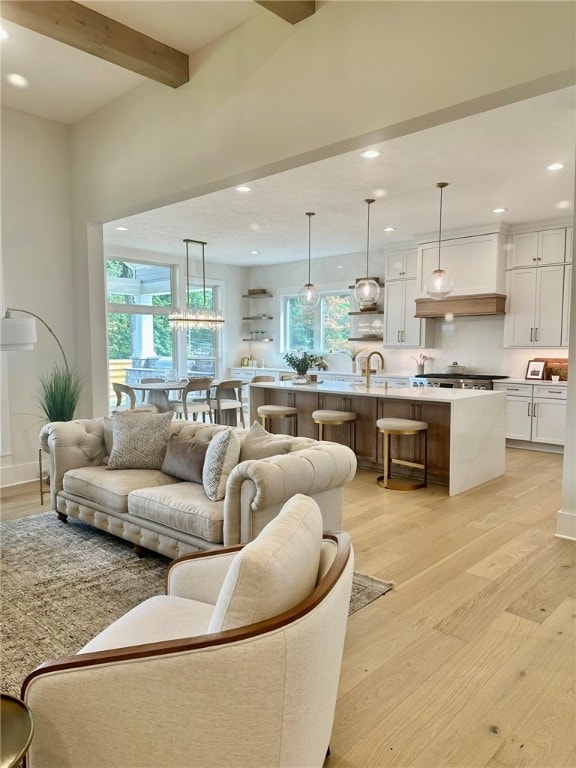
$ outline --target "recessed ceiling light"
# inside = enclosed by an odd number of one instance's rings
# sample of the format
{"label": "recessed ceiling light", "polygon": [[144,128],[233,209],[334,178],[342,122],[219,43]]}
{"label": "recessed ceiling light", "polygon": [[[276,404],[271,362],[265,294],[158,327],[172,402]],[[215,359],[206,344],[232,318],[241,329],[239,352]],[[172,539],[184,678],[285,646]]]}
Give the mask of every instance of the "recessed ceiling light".
{"label": "recessed ceiling light", "polygon": [[361,156],[368,159],[375,158],[380,156],[380,152],[378,150],[370,149],[371,150],[362,151]]}
{"label": "recessed ceiling light", "polygon": [[565,164],[559,163],[553,163],[547,166],[547,170],[554,171],[562,170],[565,166]]}
{"label": "recessed ceiling light", "polygon": [[241,192],[247,192],[251,191],[251,188],[248,186],[244,185],[240,185],[235,188],[235,190]]}
{"label": "recessed ceiling light", "polygon": [[15,73],[11,73],[6,76],[7,82],[16,87],[21,88],[26,88],[28,85],[28,80],[23,76],[19,74]]}
{"label": "recessed ceiling light", "polygon": [[372,193],[374,197],[379,198],[386,196],[387,194],[386,190],[381,188],[380,188],[373,190],[373,193]]}
{"label": "recessed ceiling light", "polygon": [[7,31],[3,29],[0,29],[0,40],[4,40],[9,38],[9,35]]}
{"label": "recessed ceiling light", "polygon": [[395,231],[395,228],[393,227],[385,227],[384,230],[386,232],[390,232]]}
{"label": "recessed ceiling light", "polygon": [[502,207],[494,208],[492,212],[498,214],[503,213],[507,211],[507,209]]}
{"label": "recessed ceiling light", "polygon": [[568,200],[563,200],[556,203],[556,208],[562,210],[569,209],[572,205],[572,201]]}
{"label": "recessed ceiling light", "polygon": [[119,226],[114,228],[116,229],[114,230],[121,231],[128,231],[128,228],[123,226]]}
{"label": "recessed ceiling light", "polygon": [[343,267],[343,265],[337,265],[336,269],[337,268],[338,269],[342,269]]}
{"label": "recessed ceiling light", "polygon": [[260,252],[257,250],[253,250],[255,249],[251,250],[248,252],[252,255],[258,255]]}

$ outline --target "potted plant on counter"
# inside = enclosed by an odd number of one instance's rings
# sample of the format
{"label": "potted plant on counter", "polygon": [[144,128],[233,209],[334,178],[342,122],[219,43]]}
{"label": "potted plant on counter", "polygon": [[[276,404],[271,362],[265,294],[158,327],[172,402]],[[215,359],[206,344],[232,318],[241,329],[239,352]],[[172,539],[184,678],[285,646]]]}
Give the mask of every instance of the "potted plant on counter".
{"label": "potted plant on counter", "polygon": [[315,362],[318,356],[312,352],[306,351],[298,351],[293,353],[292,352],[284,354],[284,359],[288,366],[294,370],[295,370],[297,375],[293,379],[293,383],[310,383],[307,374],[309,369]]}

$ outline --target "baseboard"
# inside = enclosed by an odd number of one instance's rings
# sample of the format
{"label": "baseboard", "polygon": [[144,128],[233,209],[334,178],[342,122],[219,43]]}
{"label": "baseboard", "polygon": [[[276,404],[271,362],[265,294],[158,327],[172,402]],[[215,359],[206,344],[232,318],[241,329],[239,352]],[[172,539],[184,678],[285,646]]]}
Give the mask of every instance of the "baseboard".
{"label": "baseboard", "polygon": [[555,536],[559,538],[576,541],[576,514],[560,511],[557,514],[557,526]]}
{"label": "baseboard", "polygon": [[[0,489],[12,486],[35,481],[38,482],[39,476],[39,464],[36,462],[30,462],[28,463],[1,467],[0,472]],[[43,469],[46,473],[48,462],[48,457],[46,457]]]}
{"label": "baseboard", "polygon": [[526,441],[507,438],[506,441],[506,447],[512,448],[516,448],[535,451],[563,454],[564,452],[564,446],[555,444],[545,443],[538,443],[530,441]]}

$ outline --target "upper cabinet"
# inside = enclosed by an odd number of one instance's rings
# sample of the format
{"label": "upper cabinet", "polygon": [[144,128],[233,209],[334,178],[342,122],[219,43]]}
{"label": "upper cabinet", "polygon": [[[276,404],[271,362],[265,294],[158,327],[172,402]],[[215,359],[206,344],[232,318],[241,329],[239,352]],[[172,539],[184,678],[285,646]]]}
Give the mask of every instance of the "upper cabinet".
{"label": "upper cabinet", "polygon": [[557,228],[516,234],[511,236],[511,246],[508,259],[508,269],[539,266],[562,263],[565,261],[566,247],[566,228]]}
{"label": "upper cabinet", "polygon": [[504,333],[504,345],[512,347],[557,347],[561,345],[564,272],[565,267],[560,264],[526,269],[516,269],[508,271],[507,306]]}
{"label": "upper cabinet", "polygon": [[[452,296],[505,292],[506,277],[505,238],[499,232],[490,234],[444,240],[441,245],[441,268],[449,273],[454,283]],[[438,266],[438,242],[420,244],[418,250],[418,287],[420,296],[425,297],[424,285],[427,278]]]}
{"label": "upper cabinet", "polygon": [[418,253],[416,248],[385,253],[385,282],[402,279],[412,279],[417,277],[417,265]]}
{"label": "upper cabinet", "polygon": [[425,320],[415,318],[415,300],[417,296],[417,280],[404,280],[390,281],[385,284],[384,338],[383,343],[384,347],[419,347],[425,345]]}

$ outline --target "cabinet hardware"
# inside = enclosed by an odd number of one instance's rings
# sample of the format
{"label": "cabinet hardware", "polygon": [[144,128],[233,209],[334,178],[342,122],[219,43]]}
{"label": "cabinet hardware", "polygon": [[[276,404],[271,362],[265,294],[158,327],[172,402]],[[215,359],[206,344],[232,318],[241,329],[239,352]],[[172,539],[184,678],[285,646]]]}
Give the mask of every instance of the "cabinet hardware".
{"label": "cabinet hardware", "polygon": [[400,337],[400,333],[402,332],[398,331],[397,334],[397,342],[400,342],[401,341]]}
{"label": "cabinet hardware", "polygon": [[531,409],[531,404],[529,401],[528,406],[528,417],[530,417],[532,416]]}
{"label": "cabinet hardware", "polygon": [[506,391],[519,391],[519,388],[517,387],[506,387]]}
{"label": "cabinet hardware", "polygon": [[533,403],[533,414],[532,412],[533,417],[537,417],[537,407],[538,403]]}
{"label": "cabinet hardware", "polygon": [[533,330],[535,331],[534,336],[534,340],[535,342],[538,341],[538,332],[539,328],[537,327]]}
{"label": "cabinet hardware", "polygon": [[547,393],[550,394],[563,394],[563,391],[561,390],[547,390]]}
{"label": "cabinet hardware", "polygon": [[534,330],[531,326],[530,333],[530,341],[532,342],[534,340],[533,337],[533,332]]}

